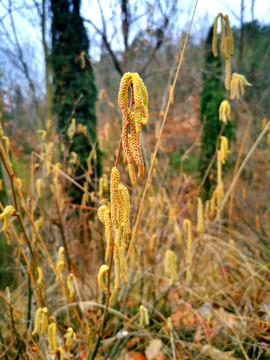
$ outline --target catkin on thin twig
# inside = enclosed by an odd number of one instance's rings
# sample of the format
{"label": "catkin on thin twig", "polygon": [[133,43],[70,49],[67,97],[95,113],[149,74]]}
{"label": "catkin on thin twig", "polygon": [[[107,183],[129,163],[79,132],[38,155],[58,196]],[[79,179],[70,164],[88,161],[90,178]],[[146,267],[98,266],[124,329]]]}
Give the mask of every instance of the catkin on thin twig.
{"label": "catkin on thin twig", "polygon": [[48,337],[50,346],[53,351],[56,351],[58,346],[57,343],[57,334],[56,336],[57,327],[55,322],[53,322],[49,325],[48,330]]}
{"label": "catkin on thin twig", "polygon": [[220,12],[215,18],[214,22],[213,31],[212,49],[212,50],[215,57],[219,56],[218,55],[217,48],[217,25],[219,17],[221,17],[221,22],[222,20],[222,15]]}
{"label": "catkin on thin twig", "polygon": [[164,267],[165,273],[170,274],[170,282],[171,286],[176,280],[177,282],[177,277],[176,260],[175,253],[171,250],[167,250],[165,256],[165,265]]}
{"label": "catkin on thin twig", "polygon": [[201,233],[205,232],[204,231],[204,227],[203,214],[203,208],[202,201],[200,197],[198,197],[197,200],[197,231]]}

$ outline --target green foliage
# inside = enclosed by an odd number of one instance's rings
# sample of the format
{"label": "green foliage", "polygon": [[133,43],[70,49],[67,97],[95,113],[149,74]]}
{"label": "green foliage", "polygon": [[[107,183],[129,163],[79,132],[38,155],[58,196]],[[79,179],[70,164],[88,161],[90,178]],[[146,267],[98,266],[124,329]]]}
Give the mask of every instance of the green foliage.
{"label": "green foliage", "polygon": [[[200,169],[201,177],[203,177],[215,153],[218,137],[221,130],[222,124],[219,120],[219,107],[221,103],[225,98],[221,79],[222,73],[222,63],[219,55],[215,58],[212,52],[213,27],[210,28],[206,42],[206,49],[204,70],[202,78],[203,83],[200,102],[200,119],[204,124],[201,142]],[[232,138],[234,132],[233,123],[228,123],[224,131],[224,135],[228,137],[228,139]],[[211,182],[209,176],[205,183],[205,195],[209,194],[211,190]]]}
{"label": "green foliage", "polygon": [[183,166],[183,171],[186,173],[193,174],[197,173],[199,166],[199,161],[198,157],[191,154],[189,154],[183,161],[182,159],[182,155],[177,152],[172,152],[171,155],[171,164],[173,168],[179,169],[181,165],[181,161]]}
{"label": "green foliage", "polygon": [[[97,91],[95,86],[93,69],[88,54],[89,42],[83,20],[80,15],[80,0],[51,0],[52,20],[52,52],[51,57],[53,72],[53,84],[54,88],[53,111],[57,116],[59,133],[64,128],[78,98],[82,93],[83,97],[77,106],[75,116],[77,125],[80,123],[87,126],[88,137],[81,133],[76,135],[73,139],[70,150],[76,152],[80,161],[80,165],[76,171],[76,178],[80,178],[87,168],[86,160],[93,147],[96,143],[96,127],[95,104],[97,97]],[[100,162],[95,163],[97,170],[95,175],[99,177],[100,171]],[[65,135],[65,141],[68,145],[68,139]],[[73,194],[75,201],[77,196]],[[97,155],[97,160],[101,157]],[[86,181],[83,178],[81,182]]]}

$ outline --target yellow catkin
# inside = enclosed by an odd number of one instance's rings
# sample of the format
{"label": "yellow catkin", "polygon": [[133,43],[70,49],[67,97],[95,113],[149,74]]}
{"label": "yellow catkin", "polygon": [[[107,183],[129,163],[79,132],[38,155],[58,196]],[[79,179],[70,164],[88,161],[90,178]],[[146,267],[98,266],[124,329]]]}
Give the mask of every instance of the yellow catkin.
{"label": "yellow catkin", "polygon": [[67,286],[69,293],[70,298],[72,299],[74,295],[74,277],[73,273],[70,273],[67,278]]}
{"label": "yellow catkin", "polygon": [[8,206],[6,206],[3,211],[0,215],[0,220],[1,220],[8,216],[9,215],[14,215],[16,211],[14,207],[10,205]]}
{"label": "yellow catkin", "polygon": [[0,179],[0,191],[3,191],[4,189],[3,185],[3,181],[4,180]]}
{"label": "yellow catkin", "polygon": [[64,360],[64,350],[60,347],[58,347],[56,352],[60,355],[60,358],[57,354],[58,357],[56,357],[60,360]]}
{"label": "yellow catkin", "polygon": [[123,227],[123,235],[126,246],[128,246],[129,238],[130,234],[131,234],[129,217],[130,213],[130,199],[128,189],[122,184],[121,183],[118,187],[122,204],[122,222],[121,227]]}
{"label": "yellow catkin", "polygon": [[220,104],[219,111],[219,120],[226,124],[228,120],[231,121],[230,112],[230,105],[228,101],[226,100],[225,100]]}
{"label": "yellow catkin", "polygon": [[40,329],[41,325],[41,318],[43,309],[42,308],[38,308],[36,311],[35,318],[35,325],[34,329],[32,333],[32,337],[33,336],[37,335]]}
{"label": "yellow catkin", "polygon": [[215,57],[219,56],[218,55],[217,48],[217,26],[218,20],[221,16],[221,22],[222,20],[222,15],[220,12],[215,18],[214,22],[213,31],[212,49],[212,50]]}
{"label": "yellow catkin", "polygon": [[2,230],[4,231],[8,241],[7,240],[8,245],[11,245],[12,241],[12,235],[9,229],[9,218],[7,215],[4,219],[4,225]]}
{"label": "yellow catkin", "polygon": [[10,245],[12,241],[12,236],[10,231],[9,230],[9,215],[14,216],[16,213],[16,211],[14,207],[10,205],[6,207],[5,207],[3,211],[0,215],[0,220],[4,219],[4,224],[2,230],[5,234],[7,238],[8,242],[8,245]]}
{"label": "yellow catkin", "polygon": [[108,206],[104,205],[102,205],[98,210],[98,216],[101,222],[104,224],[105,228],[105,233],[106,245],[105,261],[106,263],[110,260],[109,259],[113,246],[113,238],[112,225],[110,215],[110,211]]}
{"label": "yellow catkin", "polygon": [[57,327],[55,322],[54,322],[50,324],[48,328],[48,337],[50,348],[54,351],[56,351],[58,346],[57,343]]}
{"label": "yellow catkin", "polygon": [[136,131],[138,135],[140,135],[142,127],[142,120],[141,115],[139,110],[135,105],[133,115],[134,118]]}
{"label": "yellow catkin", "polygon": [[[65,263],[64,260],[64,247],[60,247],[58,253],[57,269],[59,276],[60,276],[63,271]],[[56,281],[60,280],[59,279],[57,274],[57,278]]]}
{"label": "yellow catkin", "polygon": [[41,268],[39,267],[37,267],[38,277],[38,278],[37,282],[39,287],[42,288],[43,288],[43,273]]}
{"label": "yellow catkin", "polygon": [[111,171],[110,186],[110,191],[111,211],[111,220],[113,225],[117,226],[121,225],[119,223],[119,206],[121,206],[119,192],[118,186],[119,184],[120,175],[118,169],[114,166]]}
{"label": "yellow catkin", "polygon": [[247,197],[246,190],[243,186],[242,191],[242,195],[243,199],[246,199]]}
{"label": "yellow catkin", "polygon": [[218,186],[221,186],[223,184],[222,181],[222,165],[221,156],[221,152],[222,151],[218,150],[217,163],[217,182]]}
{"label": "yellow catkin", "polygon": [[216,196],[217,212],[217,220],[220,220],[220,208],[222,201],[224,197],[224,193],[223,184],[219,185],[218,185],[216,189]]}
{"label": "yellow catkin", "polygon": [[116,244],[114,244],[114,251],[113,255],[114,259],[114,265],[115,277],[114,292],[117,291],[120,285],[120,265],[119,261],[118,248]]}
{"label": "yellow catkin", "polygon": [[[144,167],[141,152],[139,135],[140,135],[142,125],[146,125],[149,117],[148,110],[148,97],[147,90],[143,82],[138,73],[126,73],[122,78],[120,85],[118,96],[119,105],[123,113],[122,132],[122,142],[124,154],[124,163],[128,162],[128,168],[131,181],[133,185],[136,185],[136,176],[133,162],[134,160],[138,168],[138,177],[142,176],[144,172]],[[132,113],[128,108],[128,87],[132,84],[133,89],[134,101]],[[131,126],[131,140],[129,143],[129,126]]]}
{"label": "yellow catkin", "polygon": [[231,66],[230,55],[227,54],[228,49],[229,45],[229,38],[226,38],[226,49],[225,66],[225,71],[226,75],[225,80],[225,89],[228,91],[230,91],[230,87],[231,73]]}
{"label": "yellow catkin", "polygon": [[229,148],[228,141],[227,137],[223,136],[221,136],[220,147],[220,151],[221,161],[222,165],[223,163],[224,165],[228,158],[228,154],[230,154]]}
{"label": "yellow catkin", "polygon": [[192,263],[192,254],[191,250],[192,244],[191,225],[191,223],[189,219],[185,219],[183,223],[183,229],[185,233],[186,238],[187,254],[188,261],[191,266]]}
{"label": "yellow catkin", "polygon": [[150,323],[148,309],[146,308],[144,308],[144,318],[145,324],[147,327]]}
{"label": "yellow catkin", "polygon": [[165,264],[164,269],[165,273],[170,275],[170,282],[171,286],[176,280],[177,282],[177,277],[176,260],[175,253],[171,250],[167,250],[165,256]]}
{"label": "yellow catkin", "polygon": [[140,179],[143,175],[144,173],[144,166],[141,149],[139,135],[136,131],[135,120],[134,116],[132,116],[131,119],[131,138],[132,148],[134,155],[134,160],[138,168],[138,173],[137,175]]}
{"label": "yellow catkin", "polygon": [[142,304],[139,309],[139,313],[140,317],[139,322],[139,327],[148,326],[150,323],[149,318],[149,314],[147,308],[145,308]]}
{"label": "yellow catkin", "polygon": [[43,187],[44,189],[44,184],[42,179],[40,178],[39,177],[36,181],[36,185],[37,189],[38,198],[41,198],[42,194],[41,196],[41,191]]}
{"label": "yellow catkin", "polygon": [[122,129],[122,142],[124,153],[125,158],[128,164],[128,167],[131,183],[132,181],[132,185],[136,186],[136,175],[133,163],[133,159],[132,152],[130,148],[128,137],[128,131],[129,123],[125,120],[123,118]]}
{"label": "yellow catkin", "polygon": [[138,73],[133,73],[132,75],[133,89],[135,103],[136,107],[140,110],[141,114],[144,119],[144,121],[143,125],[145,125],[147,121],[148,117],[147,105],[148,99],[147,91],[145,86],[143,82]]}
{"label": "yellow catkin", "polygon": [[104,292],[108,291],[107,286],[105,284],[104,279],[104,275],[108,273],[109,269],[108,265],[104,264],[105,265],[101,265],[101,266],[98,273],[98,283],[100,287]]}
{"label": "yellow catkin", "polygon": [[222,14],[221,17],[221,43],[220,47],[222,55],[226,58],[226,37],[224,23],[224,19]]}
{"label": "yellow catkin", "polygon": [[49,308],[45,307],[42,309],[41,324],[41,332],[40,330],[41,335],[45,335],[47,333],[48,329],[48,309]]}
{"label": "yellow catkin", "polygon": [[74,331],[71,327],[69,327],[66,334],[66,346],[69,347],[70,347],[72,339],[76,340],[74,339],[76,339],[76,335]]}
{"label": "yellow catkin", "polygon": [[252,86],[252,84],[248,83],[244,76],[240,74],[236,73],[233,73],[231,77],[230,88],[230,99],[236,99],[234,98],[240,99],[240,90],[241,92],[241,96],[243,96],[245,91],[245,86]]}
{"label": "yellow catkin", "polygon": [[198,197],[197,200],[197,232],[203,233],[204,232],[204,228],[203,213],[203,208],[202,201],[200,197]]}
{"label": "yellow catkin", "polygon": [[64,261],[58,261],[57,266],[58,273],[61,274],[64,268],[64,264],[65,265]]}
{"label": "yellow catkin", "polygon": [[128,107],[128,88],[130,85],[132,81],[132,74],[128,72],[129,73],[124,74],[121,80],[118,95],[118,99],[119,105],[125,117],[127,116],[129,112]]}
{"label": "yellow catkin", "polygon": [[226,15],[225,14],[224,19],[226,23],[226,26],[227,36],[229,40],[228,42],[229,44],[228,48],[228,52],[230,56],[233,56],[233,46],[234,48],[233,42],[233,38],[228,15]]}
{"label": "yellow catkin", "polygon": [[141,89],[142,97],[144,108],[144,116],[142,113],[142,118],[141,122],[144,127],[147,123],[149,118],[148,107],[148,95],[146,87],[142,80],[141,81]]}

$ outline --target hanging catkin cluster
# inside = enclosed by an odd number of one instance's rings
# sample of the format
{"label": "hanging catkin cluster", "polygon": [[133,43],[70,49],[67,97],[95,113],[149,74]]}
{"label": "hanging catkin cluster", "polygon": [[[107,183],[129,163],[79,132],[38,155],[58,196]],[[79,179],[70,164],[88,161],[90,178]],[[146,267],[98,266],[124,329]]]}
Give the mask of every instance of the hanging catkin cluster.
{"label": "hanging catkin cluster", "polygon": [[[55,317],[49,315],[49,311],[47,307],[42,307],[44,308],[38,308],[36,311],[35,318],[34,329],[32,333],[32,336],[36,336],[40,331],[40,335],[44,335],[48,334],[48,339],[50,347],[52,351],[58,351],[60,354],[60,359],[64,359],[64,353],[62,348],[58,347],[57,340],[57,326]],[[72,328],[69,328],[67,332],[67,340],[69,335],[70,339],[71,342],[71,337],[76,338],[76,334],[74,332]]]}
{"label": "hanging catkin cluster", "polygon": [[[221,26],[221,41],[220,48],[221,52],[225,59],[225,69],[226,73],[225,82],[225,87],[227,91],[230,91],[230,99],[232,100],[236,98],[239,99],[240,97],[240,91],[242,96],[244,96],[245,86],[253,86],[249,83],[248,83],[244,76],[240,74],[234,73],[231,76],[231,64],[230,57],[233,56],[233,38],[228,16],[228,15],[223,16],[220,12],[216,17],[214,23],[213,33],[212,50],[215,57],[219,56],[218,55],[217,48],[217,27],[218,21],[220,18]],[[228,101],[224,100],[221,104],[219,110],[219,118],[223,123],[227,124],[227,120],[231,121],[230,116],[230,105]]]}
{"label": "hanging catkin cluster", "polygon": [[57,274],[56,281],[59,281],[59,275],[60,277],[64,269],[65,264],[64,259],[64,247],[61,246],[59,249],[58,253],[57,270]]}
{"label": "hanging catkin cluster", "polygon": [[228,120],[231,121],[230,113],[231,111],[229,102],[227,100],[223,100],[219,108],[219,120],[223,122],[226,125]]}
{"label": "hanging catkin cluster", "polygon": [[15,208],[14,207],[10,205],[11,206],[6,206],[3,211],[0,215],[0,220],[4,219],[4,224],[2,230],[6,234],[8,241],[8,245],[10,245],[12,241],[12,237],[11,233],[9,229],[9,215],[14,216],[16,212]]}
{"label": "hanging catkin cluster", "polygon": [[[105,227],[106,249],[105,258],[105,262],[108,263],[112,252],[114,261],[115,279],[114,289],[115,291],[119,288],[121,276],[127,283],[126,267],[125,254],[125,250],[129,242],[129,237],[131,233],[129,220],[130,208],[130,199],[128,189],[122,184],[120,184],[120,174],[116,166],[111,169],[110,188],[110,208],[103,204],[98,210],[98,217]],[[103,291],[107,290],[103,277],[105,274],[109,272],[109,267],[106,265],[102,265],[99,271],[98,280],[100,286]]]}
{"label": "hanging catkin cluster", "polygon": [[139,321],[139,327],[148,326],[150,323],[149,318],[149,314],[147,308],[145,308],[142,304],[139,309],[140,320]]}
{"label": "hanging catkin cluster", "polygon": [[225,87],[228,92],[230,89],[231,70],[231,66],[230,57],[233,56],[233,38],[229,21],[228,15],[223,16],[223,15],[224,14],[220,13],[216,16],[214,23],[213,35],[212,48],[214,56],[216,57],[218,56],[217,47],[217,24],[220,17],[221,25],[221,43],[220,48],[221,52],[225,59],[226,76],[225,81]]}
{"label": "hanging catkin cluster", "polygon": [[[131,181],[134,186],[136,183],[136,174],[134,166],[134,161],[138,168],[138,172],[137,175],[139,178],[143,176],[144,172],[144,165],[141,151],[140,136],[142,125],[146,125],[149,117],[148,110],[148,97],[147,90],[143,82],[138,73],[126,73],[122,78],[120,85],[118,96],[119,105],[122,111],[123,118],[122,127],[122,142],[124,153],[124,162],[128,164],[128,168]],[[132,85],[133,96],[131,108],[130,110],[128,106],[128,88]]]}
{"label": "hanging catkin cluster", "polygon": [[235,97],[238,99],[240,99],[240,90],[241,92],[241,96],[243,96],[245,91],[245,86],[252,86],[252,84],[248,83],[246,79],[243,75],[237,73],[233,73],[231,78],[230,89],[231,91],[230,95],[230,99],[235,99]]}
{"label": "hanging catkin cluster", "polygon": [[165,256],[165,260],[164,269],[165,273],[170,275],[170,282],[171,286],[176,280],[177,282],[177,275],[176,260],[175,253],[171,250],[167,250]]}

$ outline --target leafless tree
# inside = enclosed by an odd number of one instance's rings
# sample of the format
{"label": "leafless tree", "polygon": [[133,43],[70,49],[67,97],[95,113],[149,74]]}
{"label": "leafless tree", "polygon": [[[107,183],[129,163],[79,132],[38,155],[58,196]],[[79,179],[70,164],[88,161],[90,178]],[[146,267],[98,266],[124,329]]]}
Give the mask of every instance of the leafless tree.
{"label": "leafless tree", "polygon": [[[145,1],[140,3],[140,13],[138,4],[127,0],[116,1],[110,8],[105,10],[105,2],[98,1],[102,26],[99,28],[93,20],[85,18],[85,22],[89,23],[101,37],[103,45],[107,50],[113,62],[115,68],[120,75],[132,67],[141,74],[148,68],[163,43],[169,27],[177,17],[177,0],[169,1],[163,1],[159,0],[153,1]],[[136,40],[136,60],[131,67],[130,60],[130,55],[132,48],[132,38]],[[139,62],[141,49],[148,43],[148,56]],[[118,45],[115,51],[114,44],[116,36],[120,38],[122,43]],[[116,54],[118,49],[123,49],[120,56]],[[121,26],[117,20],[120,18]],[[118,29],[121,29],[121,34],[119,34]],[[112,29],[109,34],[108,28]],[[150,41],[146,41],[148,37]]]}

